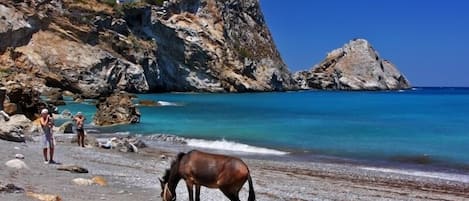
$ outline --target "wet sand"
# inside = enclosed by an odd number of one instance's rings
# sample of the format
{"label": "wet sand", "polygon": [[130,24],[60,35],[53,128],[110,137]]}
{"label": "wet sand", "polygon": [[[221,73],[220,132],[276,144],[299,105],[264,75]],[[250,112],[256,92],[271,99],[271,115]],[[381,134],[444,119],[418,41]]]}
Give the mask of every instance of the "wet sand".
{"label": "wet sand", "polygon": [[[65,164],[75,164],[88,169],[90,173],[82,174],[56,170],[59,165],[43,164],[42,149],[39,142],[16,143],[4,141],[0,141],[0,149],[2,154],[0,162],[0,185],[12,183],[30,192],[52,194],[58,195],[64,200],[116,200],[161,200],[160,195],[161,190],[158,179],[169,165],[176,151],[160,147],[156,147],[141,149],[139,153],[121,153],[115,150],[108,150],[95,147],[89,148],[81,148],[69,142],[72,135],[57,136],[56,161]],[[469,200],[469,182],[450,180],[425,176],[418,176],[357,165],[321,162],[280,161],[243,158],[250,168],[253,179],[257,200],[387,200]],[[108,186],[100,186],[95,184],[88,186],[78,186],[71,181],[75,178],[84,178],[89,179],[95,176],[102,176],[108,181]],[[202,188],[201,193],[201,200],[211,200],[216,201],[227,200],[219,190]],[[25,156],[24,161],[30,168],[17,170],[5,166],[5,162],[14,158],[19,153]],[[0,193],[0,200],[33,200],[24,193]],[[177,200],[188,200],[187,190],[182,180],[177,187]],[[247,200],[247,183],[240,194],[241,200]]]}

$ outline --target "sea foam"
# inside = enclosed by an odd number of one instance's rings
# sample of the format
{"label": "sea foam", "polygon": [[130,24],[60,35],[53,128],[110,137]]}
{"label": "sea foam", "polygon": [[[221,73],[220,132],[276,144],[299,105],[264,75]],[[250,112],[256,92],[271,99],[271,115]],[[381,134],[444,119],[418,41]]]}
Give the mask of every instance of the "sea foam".
{"label": "sea foam", "polygon": [[465,183],[469,182],[469,176],[465,175],[451,173],[435,172],[426,171],[408,170],[393,169],[385,168],[381,168],[365,167],[361,169],[376,171],[389,173],[393,173],[407,175],[423,177],[439,179],[454,181],[464,182]]}
{"label": "sea foam", "polygon": [[185,142],[186,140],[188,146],[204,148],[232,151],[251,153],[259,154],[278,155],[285,155],[289,153],[287,152],[279,151],[277,150],[259,147],[239,143],[225,140],[217,140],[213,141],[197,139],[186,139]]}
{"label": "sea foam", "polygon": [[171,102],[163,101],[157,101],[158,104],[162,106],[180,106],[178,105],[180,104]]}

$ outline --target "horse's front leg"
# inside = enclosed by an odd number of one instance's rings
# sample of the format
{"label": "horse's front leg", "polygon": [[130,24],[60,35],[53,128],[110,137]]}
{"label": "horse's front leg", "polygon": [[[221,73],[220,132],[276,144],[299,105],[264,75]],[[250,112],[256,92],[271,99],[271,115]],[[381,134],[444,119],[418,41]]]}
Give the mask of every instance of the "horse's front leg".
{"label": "horse's front leg", "polygon": [[201,186],[198,184],[196,184],[195,188],[196,186],[196,196],[195,194],[196,198],[195,197],[196,201],[200,201],[200,192]]}
{"label": "horse's front leg", "polygon": [[189,201],[193,201],[193,186],[192,182],[190,182],[186,181],[186,184],[189,196]]}

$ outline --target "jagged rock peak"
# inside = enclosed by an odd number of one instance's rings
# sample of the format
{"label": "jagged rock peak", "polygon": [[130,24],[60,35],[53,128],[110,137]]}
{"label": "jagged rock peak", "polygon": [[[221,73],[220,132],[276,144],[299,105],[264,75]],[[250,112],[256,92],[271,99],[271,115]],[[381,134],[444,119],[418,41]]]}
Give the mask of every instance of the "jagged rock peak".
{"label": "jagged rock peak", "polygon": [[314,66],[311,70],[298,72],[293,76],[302,89],[320,89],[343,90],[394,90],[410,88],[410,84],[403,74],[399,72],[397,68],[390,62],[380,57],[378,53],[366,39],[354,39],[340,48],[334,50],[327,54],[326,58],[320,63]]}

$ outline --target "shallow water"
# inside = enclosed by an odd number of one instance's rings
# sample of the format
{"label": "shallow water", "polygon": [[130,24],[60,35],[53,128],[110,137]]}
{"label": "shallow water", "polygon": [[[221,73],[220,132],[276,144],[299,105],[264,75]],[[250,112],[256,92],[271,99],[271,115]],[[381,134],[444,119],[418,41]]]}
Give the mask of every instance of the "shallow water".
{"label": "shallow water", "polygon": [[[161,133],[178,135],[193,141],[194,146],[221,149],[227,148],[242,151],[261,152],[260,147],[269,148],[270,154],[297,153],[304,155],[320,155],[363,160],[384,161],[393,161],[403,163],[452,165],[464,168],[469,167],[469,101],[469,88],[416,88],[412,90],[388,92],[350,92],[312,91],[277,93],[211,94],[183,93],[159,94],[147,94],[139,95],[139,99],[146,100],[165,101],[165,107],[140,107],[142,117],[141,124],[100,128],[101,132],[127,132],[146,135]],[[90,121],[96,106],[88,104],[70,104],[59,109],[70,109],[74,113],[79,110],[85,113]]]}

